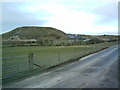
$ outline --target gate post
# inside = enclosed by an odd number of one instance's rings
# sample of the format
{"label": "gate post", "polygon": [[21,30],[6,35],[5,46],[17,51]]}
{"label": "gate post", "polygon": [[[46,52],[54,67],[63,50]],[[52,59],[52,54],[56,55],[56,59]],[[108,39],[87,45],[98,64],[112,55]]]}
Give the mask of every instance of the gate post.
{"label": "gate post", "polygon": [[29,53],[28,58],[29,56],[28,64],[29,62],[29,71],[33,70],[33,53]]}

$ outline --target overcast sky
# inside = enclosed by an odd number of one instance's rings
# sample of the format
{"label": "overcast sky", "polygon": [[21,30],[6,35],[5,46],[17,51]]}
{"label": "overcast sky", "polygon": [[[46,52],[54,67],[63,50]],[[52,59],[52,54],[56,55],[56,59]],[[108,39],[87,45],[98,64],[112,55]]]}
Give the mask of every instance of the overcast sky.
{"label": "overcast sky", "polygon": [[49,27],[53,27],[61,30],[65,32],[65,33],[80,34],[90,34],[95,35],[100,34],[118,34],[118,0],[25,0],[2,0],[2,33],[10,31],[15,28],[17,27],[28,26],[34,26]]}

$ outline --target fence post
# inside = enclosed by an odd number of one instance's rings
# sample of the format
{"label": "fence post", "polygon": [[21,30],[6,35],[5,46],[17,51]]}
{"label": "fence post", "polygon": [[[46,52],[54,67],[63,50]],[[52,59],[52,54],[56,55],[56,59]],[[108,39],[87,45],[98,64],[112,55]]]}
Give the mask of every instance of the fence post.
{"label": "fence post", "polygon": [[74,56],[76,59],[76,48],[74,48]]}
{"label": "fence post", "polygon": [[58,62],[60,62],[60,50],[58,53]]}
{"label": "fence post", "polygon": [[29,56],[29,62],[28,60],[29,66],[29,71],[33,70],[33,53],[29,53],[28,58]]}

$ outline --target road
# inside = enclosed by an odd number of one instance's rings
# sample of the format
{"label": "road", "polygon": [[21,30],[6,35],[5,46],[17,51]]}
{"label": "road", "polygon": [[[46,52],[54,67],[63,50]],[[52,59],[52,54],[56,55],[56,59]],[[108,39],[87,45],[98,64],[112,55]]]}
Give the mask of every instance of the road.
{"label": "road", "polygon": [[118,86],[118,77],[117,79],[118,73],[118,45],[111,47],[107,49],[101,51],[97,53],[93,54],[90,55],[80,59],[77,61],[67,65],[53,69],[49,71],[47,71],[41,74],[31,77],[27,78],[24,80],[19,81],[15,82],[11,83],[13,82],[3,85],[3,88],[117,88]]}

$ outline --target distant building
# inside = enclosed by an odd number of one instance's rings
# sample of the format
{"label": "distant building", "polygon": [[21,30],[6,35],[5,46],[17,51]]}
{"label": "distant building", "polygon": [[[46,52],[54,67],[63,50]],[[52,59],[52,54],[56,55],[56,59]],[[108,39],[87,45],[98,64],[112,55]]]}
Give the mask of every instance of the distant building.
{"label": "distant building", "polygon": [[85,37],[83,37],[77,34],[67,34],[67,35],[70,39],[74,39],[85,40]]}
{"label": "distant building", "polygon": [[75,34],[67,34],[68,37],[72,39],[75,39],[76,38]]}
{"label": "distant building", "polygon": [[101,40],[106,41],[112,41],[114,39],[112,38],[101,38]]}

